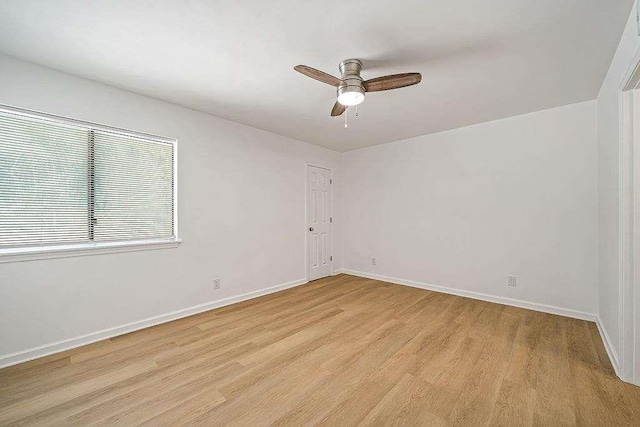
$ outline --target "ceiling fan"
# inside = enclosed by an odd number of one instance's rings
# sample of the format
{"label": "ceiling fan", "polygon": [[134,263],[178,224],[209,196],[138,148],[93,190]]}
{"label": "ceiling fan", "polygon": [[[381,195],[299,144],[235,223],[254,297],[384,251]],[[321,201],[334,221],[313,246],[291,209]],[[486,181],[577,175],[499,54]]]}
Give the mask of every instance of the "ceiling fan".
{"label": "ceiling fan", "polygon": [[337,100],[332,109],[331,116],[340,116],[350,106],[354,106],[363,102],[365,97],[365,93],[395,89],[418,84],[422,78],[420,73],[408,73],[389,75],[366,80],[361,79],[360,73],[362,66],[362,62],[357,59],[348,59],[343,61],[339,65],[339,69],[341,73],[341,79],[308,66],[302,65],[298,65],[294,67],[295,70],[307,76],[337,88]]}

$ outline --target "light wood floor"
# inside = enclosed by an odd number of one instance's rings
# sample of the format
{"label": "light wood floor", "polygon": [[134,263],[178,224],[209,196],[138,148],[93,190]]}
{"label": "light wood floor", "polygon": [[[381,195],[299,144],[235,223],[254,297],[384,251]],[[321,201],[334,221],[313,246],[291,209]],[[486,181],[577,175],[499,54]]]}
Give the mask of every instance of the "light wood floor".
{"label": "light wood floor", "polygon": [[0,370],[0,424],[79,425],[101,423],[165,425],[183,423],[214,425],[397,425],[597,425],[640,424],[640,388],[623,383],[615,377],[596,328],[592,323],[371,280],[341,275],[282,292],[165,324],[16,366]]}

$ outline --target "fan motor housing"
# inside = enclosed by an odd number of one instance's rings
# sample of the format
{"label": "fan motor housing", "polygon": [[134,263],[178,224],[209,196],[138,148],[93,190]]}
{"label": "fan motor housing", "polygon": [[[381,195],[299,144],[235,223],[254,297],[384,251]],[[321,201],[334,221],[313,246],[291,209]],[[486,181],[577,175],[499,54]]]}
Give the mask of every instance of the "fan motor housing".
{"label": "fan motor housing", "polygon": [[337,92],[338,98],[342,93],[352,92],[361,93],[364,97],[365,91],[363,84],[363,80],[360,76],[360,72],[362,68],[362,62],[357,59],[349,59],[342,61],[339,65],[339,69],[341,73],[341,80],[345,83],[337,88]]}

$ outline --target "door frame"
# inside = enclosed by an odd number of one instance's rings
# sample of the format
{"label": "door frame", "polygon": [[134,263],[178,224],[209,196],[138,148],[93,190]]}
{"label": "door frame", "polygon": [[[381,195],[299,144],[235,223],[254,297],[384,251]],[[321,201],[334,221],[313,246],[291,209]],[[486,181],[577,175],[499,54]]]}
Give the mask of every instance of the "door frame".
{"label": "door frame", "polygon": [[[313,167],[328,170],[330,174],[330,217],[334,219],[334,188],[333,181],[334,177],[333,168],[313,162],[306,162],[304,168],[304,248],[305,278],[308,283],[309,281],[309,263],[308,257],[309,233],[307,233],[308,203],[308,168]],[[334,274],[334,262],[333,258],[334,248],[334,222],[331,220],[330,227],[330,254],[331,258],[329,262],[330,276]]]}
{"label": "door frame", "polygon": [[618,94],[619,110],[619,165],[620,169],[619,182],[619,291],[618,310],[620,355],[613,354],[620,359],[613,361],[617,366],[616,372],[623,381],[640,385],[640,316],[640,264],[637,260],[640,256],[640,50],[639,48],[619,87]]}

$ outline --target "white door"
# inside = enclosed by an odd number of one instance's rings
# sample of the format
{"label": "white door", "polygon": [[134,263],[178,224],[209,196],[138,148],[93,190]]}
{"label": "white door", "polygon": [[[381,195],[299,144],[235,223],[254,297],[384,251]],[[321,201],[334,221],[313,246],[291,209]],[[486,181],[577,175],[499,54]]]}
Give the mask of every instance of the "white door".
{"label": "white door", "polygon": [[331,272],[331,227],[332,223],[331,212],[331,171],[323,168],[308,166],[307,173],[307,267],[307,277],[309,281],[329,276]]}

